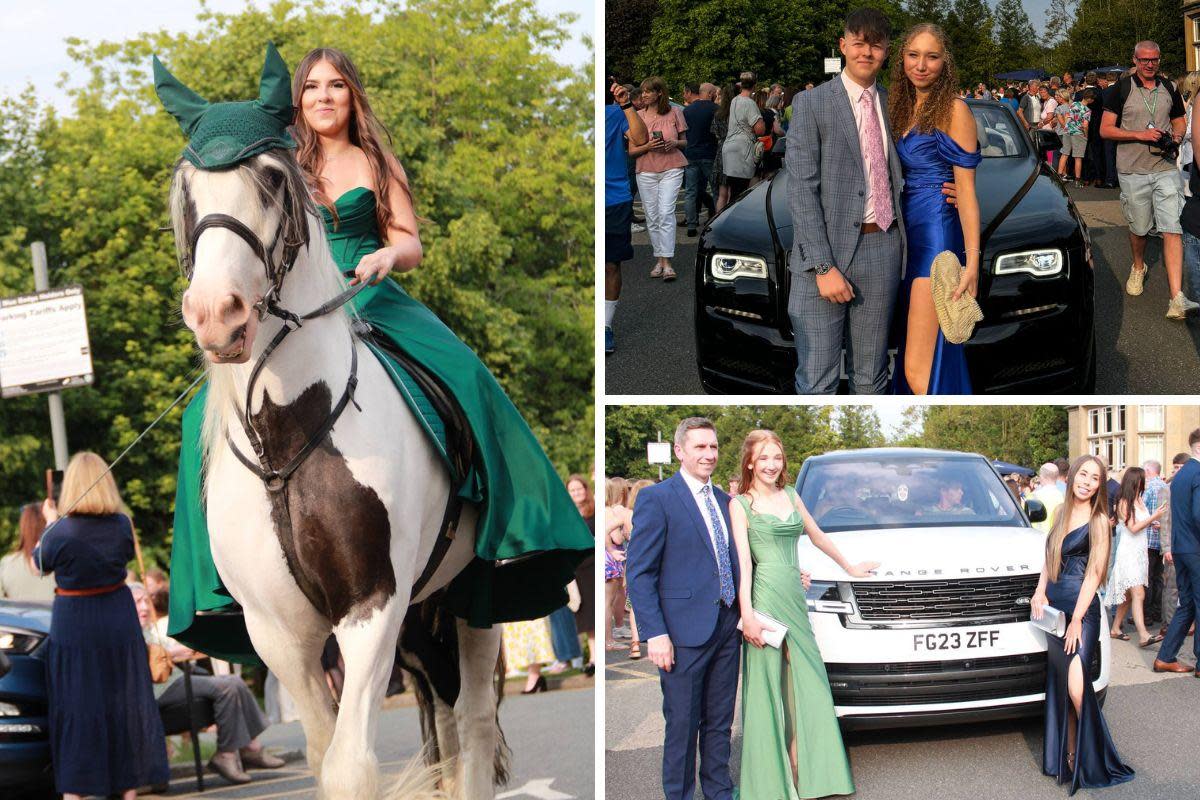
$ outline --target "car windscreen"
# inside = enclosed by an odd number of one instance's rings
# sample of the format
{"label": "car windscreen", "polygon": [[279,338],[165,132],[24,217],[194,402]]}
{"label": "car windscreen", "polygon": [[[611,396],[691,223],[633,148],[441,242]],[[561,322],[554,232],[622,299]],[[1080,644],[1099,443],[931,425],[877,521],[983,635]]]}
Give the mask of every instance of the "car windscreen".
{"label": "car windscreen", "polygon": [[820,528],[826,532],[853,530],[877,530],[898,527],[1001,526],[1025,527],[1027,523],[1011,494],[987,462],[980,458],[953,458],[922,456],[864,457],[860,458],[839,458],[811,462],[802,474],[797,488],[805,505]]}
{"label": "car windscreen", "polygon": [[985,158],[1024,156],[1026,152],[1025,134],[1018,128],[1016,120],[1004,105],[973,105],[969,106],[974,116],[977,129],[981,155]]}

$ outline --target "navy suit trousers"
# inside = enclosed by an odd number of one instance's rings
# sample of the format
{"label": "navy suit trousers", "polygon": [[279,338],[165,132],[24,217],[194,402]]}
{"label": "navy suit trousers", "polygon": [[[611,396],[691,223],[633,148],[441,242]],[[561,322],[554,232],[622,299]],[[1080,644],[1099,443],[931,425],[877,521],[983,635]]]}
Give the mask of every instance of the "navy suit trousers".
{"label": "navy suit trousers", "polygon": [[[1200,554],[1173,554],[1180,605],[1172,619],[1158,652],[1158,659],[1167,662],[1174,662],[1191,625],[1200,615]],[[1194,637],[1194,654],[1197,662],[1200,662],[1200,634]]]}
{"label": "navy suit trousers", "polygon": [[729,768],[731,756],[731,734],[738,680],[741,636],[737,629],[739,610],[721,605],[712,637],[701,647],[675,647],[675,664],[670,672],[659,671],[663,697],[663,711],[666,725],[663,758],[663,787],[666,800],[693,800],[696,776],[697,744],[699,748],[700,780],[703,795],[708,800],[732,800],[734,788]]}

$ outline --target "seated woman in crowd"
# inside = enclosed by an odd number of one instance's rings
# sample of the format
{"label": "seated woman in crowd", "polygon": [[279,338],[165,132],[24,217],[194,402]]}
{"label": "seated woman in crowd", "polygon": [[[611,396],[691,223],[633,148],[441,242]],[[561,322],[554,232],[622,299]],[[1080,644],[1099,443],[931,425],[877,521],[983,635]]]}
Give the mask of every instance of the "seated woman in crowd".
{"label": "seated woman in crowd", "polygon": [[[209,762],[209,767],[231,783],[246,783],[251,780],[244,767],[280,768],[285,762],[265,751],[257,738],[269,725],[250,690],[239,675],[211,676],[194,673],[191,681],[194,698],[212,700],[217,730],[217,752]],[[203,656],[168,637],[155,625],[152,615],[151,600],[144,586],[138,582],[130,585],[144,637],[148,643],[162,644],[175,663],[195,659]],[[159,708],[183,701],[186,693],[182,673],[177,666],[166,683],[153,687]]]}

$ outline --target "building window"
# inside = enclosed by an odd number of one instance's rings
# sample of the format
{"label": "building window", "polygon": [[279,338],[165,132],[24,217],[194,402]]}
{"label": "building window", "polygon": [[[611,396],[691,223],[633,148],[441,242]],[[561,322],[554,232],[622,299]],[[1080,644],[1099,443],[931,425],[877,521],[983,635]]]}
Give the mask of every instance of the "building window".
{"label": "building window", "polygon": [[1110,468],[1114,470],[1121,470],[1125,468],[1126,464],[1126,439],[1122,436],[1111,440],[1113,444],[1113,454],[1110,462]]}
{"label": "building window", "polygon": [[1100,408],[1088,408],[1089,428],[1089,436],[1095,436],[1100,434]]}
{"label": "building window", "polygon": [[1157,461],[1161,466],[1163,459],[1164,438],[1162,434],[1139,435],[1139,459],[1141,463],[1152,460]]}
{"label": "building window", "polygon": [[1113,431],[1114,415],[1113,413],[1114,407],[1109,406],[1103,408],[1101,417],[1102,421],[1102,430],[1101,432],[1106,434]]}
{"label": "building window", "polygon": [[1123,433],[1126,429],[1126,405],[1114,406],[1116,425],[1112,432],[1117,433]]}
{"label": "building window", "polygon": [[1164,406],[1160,405],[1139,406],[1139,430],[1157,432],[1164,431]]}

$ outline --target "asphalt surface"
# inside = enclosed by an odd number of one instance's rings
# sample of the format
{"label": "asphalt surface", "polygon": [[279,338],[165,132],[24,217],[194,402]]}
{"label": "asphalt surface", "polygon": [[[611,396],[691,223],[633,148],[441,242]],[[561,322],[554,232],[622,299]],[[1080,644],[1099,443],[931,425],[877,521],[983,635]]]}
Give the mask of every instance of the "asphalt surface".
{"label": "asphalt surface", "polygon": [[[510,684],[501,708],[501,727],[512,750],[511,781],[497,792],[497,800],[567,800],[595,797],[595,756],[594,727],[596,694],[593,689],[552,691],[529,696],[514,695],[521,687]],[[317,796],[312,774],[301,758],[278,770],[252,770],[253,783],[232,787],[212,772],[205,776],[205,792],[198,793],[194,777],[174,780],[168,794],[141,797],[202,798],[209,800],[276,800],[313,800]],[[383,775],[381,786],[386,789],[390,781],[420,749],[420,734],[416,708],[408,707],[381,712],[375,750]],[[304,752],[304,735],[298,721],[270,727],[260,739],[273,752]]]}
{"label": "asphalt surface", "polygon": [[[1012,800],[1064,800],[1068,790],[1041,774],[1042,717],[1021,720],[902,730],[853,732],[845,738],[859,800]],[[1137,771],[1134,781],[1104,790],[1081,789],[1075,797],[1102,800],[1196,797],[1200,779],[1200,681],[1192,677],[1157,674],[1150,669],[1155,652],[1139,650],[1132,642],[1113,641],[1112,676],[1103,713],[1122,760]],[[610,652],[606,671],[605,796],[625,800],[661,799],[662,718],[657,670],[644,659],[635,663]],[[732,766],[734,782],[738,780],[741,746],[740,707],[735,715]],[[1189,637],[1181,651],[1181,659],[1190,662],[1192,641]]]}
{"label": "asphalt surface", "polygon": [[[1069,187],[1069,191],[1090,229],[1096,272],[1096,330],[1098,346],[1097,394],[1193,394],[1200,388],[1200,316],[1183,323],[1165,319],[1168,293],[1160,240],[1151,238],[1145,259],[1150,267],[1142,296],[1126,296],[1124,286],[1131,263],[1128,235],[1116,190]],[[694,271],[697,237],[687,237],[685,229],[679,228],[674,264],[680,278],[670,284],[648,277],[654,262],[646,233],[634,232],[634,259],[623,265],[623,291],[614,324],[617,350],[606,357],[605,384],[606,395],[702,394],[696,365],[694,334]]]}

